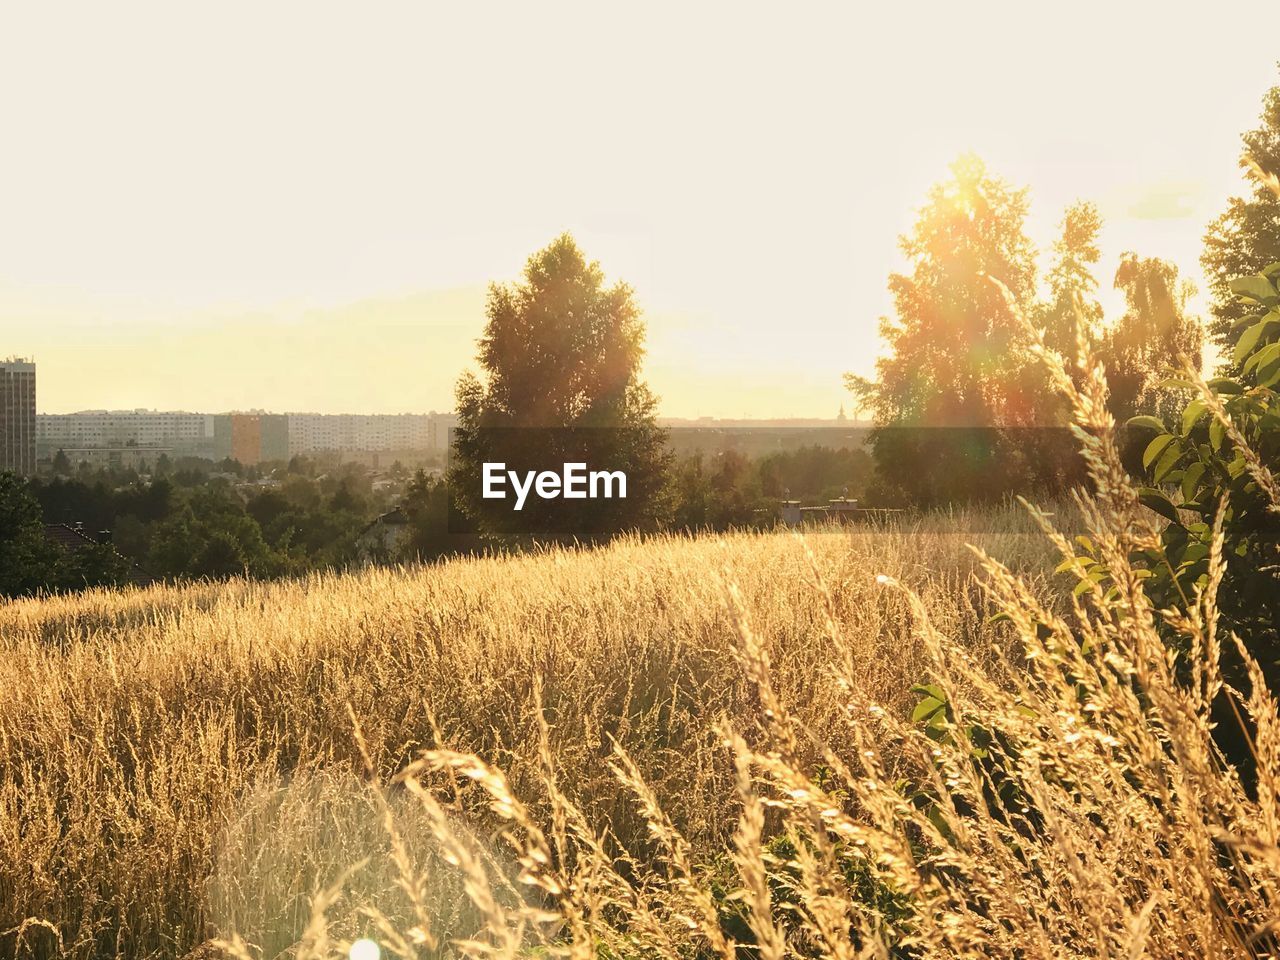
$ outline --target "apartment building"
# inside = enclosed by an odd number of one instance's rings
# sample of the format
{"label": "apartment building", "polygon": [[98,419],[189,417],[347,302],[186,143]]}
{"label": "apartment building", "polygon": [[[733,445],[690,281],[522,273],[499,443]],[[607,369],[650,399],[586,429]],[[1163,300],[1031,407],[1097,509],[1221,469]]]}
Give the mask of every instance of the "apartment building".
{"label": "apartment building", "polygon": [[23,358],[13,357],[0,361],[0,471],[10,471],[27,476],[35,474],[37,429],[36,414],[36,371],[34,362]]}
{"label": "apartment building", "polygon": [[58,450],[135,447],[150,448],[167,448],[177,455],[208,455],[214,435],[212,416],[198,413],[139,409],[127,411],[93,410],[67,414],[39,414],[36,419],[37,454],[42,458],[54,456]]}
{"label": "apartment building", "polygon": [[395,414],[379,415],[291,413],[286,415],[288,419],[288,448],[291,455],[327,451],[382,452],[432,449],[432,414]]}
{"label": "apartment building", "polygon": [[74,469],[85,463],[91,468],[146,470],[154,466],[162,455],[172,459],[177,455],[173,448],[162,446],[150,446],[146,447],[125,445],[118,446],[93,446],[83,447],[67,446],[58,448],[67,458]]}
{"label": "apartment building", "polygon": [[439,414],[431,413],[431,431],[429,449],[439,452],[444,452],[449,449],[451,440],[450,432],[459,425],[459,418],[456,414],[450,413]]}
{"label": "apartment building", "polygon": [[[294,455],[330,452],[371,454],[443,451],[448,443],[448,430],[457,421],[453,414],[326,414],[304,413],[274,414],[259,410],[212,415],[196,413],[139,409],[124,411],[91,410],[68,414],[40,414],[35,417],[36,458],[51,460],[61,449],[76,463],[83,461],[98,465],[109,451],[140,450],[148,463],[162,451],[172,456],[200,456],[216,460],[231,457],[246,465],[285,460]],[[120,456],[113,456],[108,465],[120,463]]]}

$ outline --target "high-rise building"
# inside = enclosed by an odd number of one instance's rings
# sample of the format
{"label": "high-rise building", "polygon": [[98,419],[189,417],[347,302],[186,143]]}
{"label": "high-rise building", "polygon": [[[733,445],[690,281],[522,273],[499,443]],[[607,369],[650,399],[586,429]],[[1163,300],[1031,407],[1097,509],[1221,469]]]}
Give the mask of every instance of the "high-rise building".
{"label": "high-rise building", "polygon": [[262,416],[257,414],[232,413],[230,417],[231,421],[231,457],[246,466],[258,464],[262,458]]}
{"label": "high-rise building", "polygon": [[443,413],[437,414],[433,412],[431,416],[430,449],[437,451],[448,451],[451,445],[451,431],[457,428],[460,422],[458,415],[453,413]]}
{"label": "high-rise building", "polygon": [[289,428],[288,417],[283,414],[261,414],[261,459],[265,461],[286,461],[290,458],[289,441]]}
{"label": "high-rise building", "polygon": [[0,470],[11,471],[28,476],[35,474],[36,460],[36,375],[34,362],[19,358],[10,358],[0,361]]}

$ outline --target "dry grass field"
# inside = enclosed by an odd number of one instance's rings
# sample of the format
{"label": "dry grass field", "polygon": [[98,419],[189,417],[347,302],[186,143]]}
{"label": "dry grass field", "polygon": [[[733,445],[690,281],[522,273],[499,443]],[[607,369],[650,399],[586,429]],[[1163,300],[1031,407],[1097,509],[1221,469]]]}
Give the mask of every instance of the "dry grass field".
{"label": "dry grass field", "polygon": [[[1190,681],[1180,678],[1127,556],[1151,527],[1110,457],[1098,503],[1072,515],[1110,567],[1117,590],[1075,596],[1049,572],[1069,543],[1047,539],[1014,507],[841,532],[620,540],[607,547],[282,582],[164,588],[12,603],[0,615],[0,840],[0,956],[13,957],[420,957],[706,960],[853,960],[865,957],[1275,957],[1280,875],[1280,728],[1275,703],[1258,684],[1235,701],[1256,732],[1257,790],[1224,768],[1212,740],[1209,706],[1221,690],[1213,590],[1223,568],[1218,540],[1208,590],[1175,626],[1189,643]],[[912,718],[911,683],[929,679],[944,705],[928,729]]]}
{"label": "dry grass field", "polygon": [[[302,936],[314,895],[359,862],[331,916],[352,918],[362,906],[406,914],[349,711],[357,717],[378,777],[388,780],[428,746],[475,752],[504,769],[515,791],[537,798],[541,774],[533,696],[537,677],[561,786],[612,840],[634,850],[648,842],[646,822],[608,768],[614,739],[624,747],[701,861],[724,849],[737,818],[733,763],[712,727],[722,717],[746,732],[758,725],[759,700],[734,652],[737,638],[725,587],[733,583],[760,634],[769,636],[778,693],[814,731],[847,746],[834,667],[855,680],[862,694],[900,713],[927,667],[901,598],[876,585],[878,573],[914,586],[940,627],[979,651],[1001,632],[983,621],[992,612],[971,581],[976,562],[964,543],[978,541],[1043,585],[1051,550],[1018,507],[847,533],[735,535],[724,538],[625,540],[607,547],[276,583],[238,583],[83,594],[0,606],[0,806],[0,955],[173,957],[208,939],[237,931],[269,957]],[[836,642],[826,626],[827,601],[813,581],[817,565],[844,641]],[[429,855],[423,825],[410,823],[412,856]],[[447,915],[455,895],[437,905]]]}

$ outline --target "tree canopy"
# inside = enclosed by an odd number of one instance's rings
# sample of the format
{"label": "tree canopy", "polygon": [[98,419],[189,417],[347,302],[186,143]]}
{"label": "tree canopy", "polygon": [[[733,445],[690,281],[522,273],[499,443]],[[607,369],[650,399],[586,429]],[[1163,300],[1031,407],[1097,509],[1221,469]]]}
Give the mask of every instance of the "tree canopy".
{"label": "tree canopy", "polygon": [[849,377],[850,385],[873,414],[876,427],[871,437],[883,496],[887,500],[927,503],[955,498],[996,497],[1025,484],[1027,472],[1045,459],[1030,452],[1042,437],[1016,429],[1055,425],[1059,412],[1042,369],[1028,351],[1032,332],[1025,319],[1036,315],[1036,251],[1023,229],[1028,207],[1027,192],[989,174],[980,159],[967,155],[952,165],[950,178],[932,188],[911,232],[901,239],[901,248],[911,262],[911,271],[889,277],[896,316],[882,319],[880,329],[888,350],[878,362],[876,382]]}
{"label": "tree canopy", "polygon": [[1203,341],[1203,330],[1197,318],[1189,314],[1187,305],[1195,290],[1188,281],[1180,280],[1176,265],[1158,258],[1143,258],[1129,251],[1123,255],[1115,276],[1115,286],[1125,294],[1126,312],[1105,334],[1102,345],[1113,415],[1121,421],[1138,414],[1159,414],[1168,392],[1160,389],[1161,382],[1178,371],[1184,358],[1198,368]]}
{"label": "tree canopy", "polygon": [[873,411],[878,425],[989,427],[1037,422],[1044,394],[1029,357],[1021,349],[1029,339],[993,277],[1005,286],[1016,307],[1030,313],[1035,297],[1035,249],[1024,231],[1028,194],[989,174],[979,158],[965,155],[952,165],[950,178],[933,187],[912,231],[900,239],[900,247],[912,263],[911,273],[891,275],[889,283],[897,316],[882,320],[880,330],[889,350],[877,364],[877,383],[854,382]]}
{"label": "tree canopy", "polygon": [[0,598],[124,583],[130,576],[129,564],[108,544],[86,542],[78,550],[68,551],[55,546],[45,537],[42,510],[29,481],[9,472],[1,472],[0,477]]}
{"label": "tree canopy", "polygon": [[[652,527],[663,517],[669,455],[654,416],[656,400],[640,376],[645,328],[631,288],[621,281],[608,286],[599,263],[587,259],[567,232],[529,258],[520,283],[491,285],[478,356],[484,379],[466,373],[457,385],[458,427],[455,431],[449,480],[456,502],[483,533],[605,535],[622,529]],[[540,468],[576,461],[627,473],[627,501],[576,501],[571,507],[530,504],[522,514],[513,514],[508,503],[480,497],[480,470],[486,461]]]}
{"label": "tree canopy", "polygon": [[[1081,333],[1087,343],[1097,338],[1104,311],[1096,297],[1098,282],[1093,272],[1100,259],[1098,240],[1102,224],[1096,205],[1089,202],[1079,202],[1067,208],[1061,222],[1059,239],[1054,244],[1054,259],[1048,275],[1049,299],[1040,312],[1039,325],[1043,332],[1045,345],[1059,354],[1073,367],[1078,361],[1078,341]],[[1079,330],[1082,320],[1086,329]]]}
{"label": "tree canopy", "polygon": [[[1207,228],[1201,262],[1212,295],[1210,337],[1219,347],[1229,347],[1239,335],[1235,325],[1250,314],[1230,285],[1233,279],[1260,273],[1270,265],[1280,261],[1280,199],[1259,178],[1248,178],[1249,189],[1244,195],[1231,198],[1226,208]],[[1280,85],[1271,88],[1264,97],[1259,126],[1243,134],[1243,155],[1266,171],[1280,171],[1280,89]]]}

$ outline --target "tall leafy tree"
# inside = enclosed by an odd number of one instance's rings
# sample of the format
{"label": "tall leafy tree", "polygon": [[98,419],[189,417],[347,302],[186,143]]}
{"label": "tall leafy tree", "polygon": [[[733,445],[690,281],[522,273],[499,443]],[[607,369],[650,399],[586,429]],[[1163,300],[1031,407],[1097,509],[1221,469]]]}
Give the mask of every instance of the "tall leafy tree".
{"label": "tall leafy tree", "polygon": [[1011,428],[1043,425],[1052,415],[1051,394],[1040,367],[1026,351],[1029,335],[1019,313],[1033,315],[1036,290],[1035,251],[1023,228],[1028,207],[1027,193],[988,173],[980,159],[966,155],[952,165],[950,178],[932,189],[912,231],[900,239],[901,248],[911,262],[911,271],[889,277],[896,316],[881,320],[880,332],[889,350],[878,362],[875,382],[849,377],[849,384],[871,410],[876,424],[872,439],[879,477],[889,496],[916,503],[995,496],[1025,485],[1033,465],[1026,455],[1025,438],[1006,431]]}
{"label": "tall leafy tree", "polygon": [[[459,419],[450,466],[450,483],[456,502],[482,533],[603,536],[625,529],[654,527],[666,516],[666,488],[671,458],[654,416],[656,400],[640,376],[645,328],[631,288],[622,281],[608,286],[598,262],[588,260],[567,232],[529,258],[520,283],[491,285],[487,305],[487,321],[477,354],[484,380],[469,373],[461,377],[456,390]],[[484,462],[502,462],[519,469],[558,468],[562,462],[586,462],[590,469],[623,470],[628,478],[626,500],[529,502],[521,513],[512,512],[511,502],[481,498],[481,469]]]}
{"label": "tall leafy tree", "polygon": [[39,503],[31,493],[28,481],[12,473],[0,473],[0,596],[7,597],[24,595],[51,588],[56,553],[43,536],[42,519]]}
{"label": "tall leafy tree", "polygon": [[[1208,226],[1201,261],[1212,295],[1210,337],[1221,347],[1229,347],[1238,336],[1237,324],[1249,315],[1244,303],[1230,288],[1232,279],[1257,274],[1280,259],[1280,200],[1260,178],[1249,178],[1249,189],[1244,195],[1231,198],[1225,210]],[[1244,155],[1266,171],[1280,174],[1280,86],[1274,86],[1265,94],[1259,126],[1242,135]]]}
{"label": "tall leafy tree", "polygon": [[[1060,226],[1060,235],[1054,246],[1054,259],[1048,275],[1049,299],[1040,312],[1039,322],[1047,346],[1057,352],[1072,365],[1078,361],[1077,353],[1078,333],[1083,332],[1087,342],[1095,339],[1104,314],[1097,297],[1098,282],[1093,272],[1100,258],[1098,239],[1102,223],[1096,206],[1089,202],[1079,202],[1067,208]],[[1079,328],[1082,322],[1086,326],[1082,332]]]}
{"label": "tall leafy tree", "polygon": [[1160,258],[1141,258],[1130,252],[1123,255],[1115,276],[1115,286],[1125,294],[1126,312],[1105,335],[1102,352],[1105,363],[1113,415],[1121,422],[1137,414],[1161,415],[1167,405],[1180,401],[1159,385],[1177,371],[1183,357],[1198,366],[1204,338],[1203,328],[1197,318],[1188,312],[1188,302],[1195,290],[1189,281],[1180,280],[1177,266]]}
{"label": "tall leafy tree", "polygon": [[153,532],[147,564],[155,575],[170,577],[186,577],[271,576],[281,572],[281,558],[265,541],[258,523],[246,510],[241,500],[227,486],[219,484],[202,487],[193,493],[189,502],[166,518]]}
{"label": "tall leafy tree", "polygon": [[11,473],[0,473],[0,597],[12,597],[37,593],[80,589],[91,586],[119,584],[128,579],[130,572],[128,562],[108,544],[87,543],[78,549],[69,551],[56,547],[45,537],[41,507],[30,482]]}
{"label": "tall leafy tree", "polygon": [[442,478],[432,478],[421,468],[408,481],[401,506],[409,519],[408,539],[400,545],[398,560],[429,561],[452,555],[464,554],[482,549],[484,545],[475,537],[450,531],[450,500],[447,482]]}

